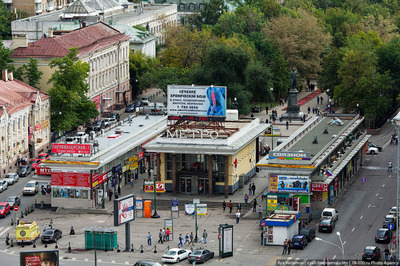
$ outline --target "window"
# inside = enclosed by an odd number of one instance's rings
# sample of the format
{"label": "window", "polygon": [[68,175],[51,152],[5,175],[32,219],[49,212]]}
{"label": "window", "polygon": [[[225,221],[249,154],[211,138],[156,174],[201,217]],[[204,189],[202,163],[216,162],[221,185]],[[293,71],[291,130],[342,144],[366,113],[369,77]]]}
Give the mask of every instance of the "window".
{"label": "window", "polygon": [[202,3],[199,4],[199,9],[202,10],[206,9],[205,8],[205,5]]}
{"label": "window", "polygon": [[184,10],[185,8],[185,4],[181,3],[179,6],[180,11],[181,10]]}
{"label": "window", "polygon": [[189,5],[189,9],[192,11],[196,10],[195,9],[195,4],[192,3]]}

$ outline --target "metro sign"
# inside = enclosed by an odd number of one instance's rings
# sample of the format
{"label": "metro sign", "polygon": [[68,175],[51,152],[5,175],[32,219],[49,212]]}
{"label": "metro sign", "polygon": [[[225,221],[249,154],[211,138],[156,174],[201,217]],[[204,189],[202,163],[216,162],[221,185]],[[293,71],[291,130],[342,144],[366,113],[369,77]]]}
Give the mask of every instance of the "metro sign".
{"label": "metro sign", "polygon": [[165,191],[165,183],[163,182],[156,182],[156,193],[164,193]]}

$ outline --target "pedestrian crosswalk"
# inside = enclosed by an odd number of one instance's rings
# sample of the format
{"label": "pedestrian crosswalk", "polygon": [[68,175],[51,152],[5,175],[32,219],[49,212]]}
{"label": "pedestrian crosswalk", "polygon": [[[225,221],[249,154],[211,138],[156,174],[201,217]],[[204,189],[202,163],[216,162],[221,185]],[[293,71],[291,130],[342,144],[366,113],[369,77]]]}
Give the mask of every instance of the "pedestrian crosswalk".
{"label": "pedestrian crosswalk", "polygon": [[7,232],[8,232],[15,227],[9,226],[7,227],[0,227],[0,238],[3,237],[5,237]]}

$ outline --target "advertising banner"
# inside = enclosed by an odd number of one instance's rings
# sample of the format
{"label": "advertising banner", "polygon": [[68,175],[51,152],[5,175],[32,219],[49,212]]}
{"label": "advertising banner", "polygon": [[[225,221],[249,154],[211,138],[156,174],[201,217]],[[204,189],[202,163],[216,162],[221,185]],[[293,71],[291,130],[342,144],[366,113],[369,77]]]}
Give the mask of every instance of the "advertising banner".
{"label": "advertising banner", "polygon": [[186,203],[185,206],[185,215],[194,215],[195,211],[195,204],[191,203]]}
{"label": "advertising banner", "polygon": [[51,174],[51,168],[47,167],[37,167],[36,170],[37,175],[45,175],[50,176]]}
{"label": "advertising banner", "polygon": [[94,173],[96,174],[93,174],[92,179],[92,188],[96,188],[99,184],[98,182],[99,178],[99,174],[98,173]]}
{"label": "advertising banner", "polygon": [[91,144],[76,144],[56,143],[52,143],[52,153],[59,153],[78,154],[91,154]]}
{"label": "advertising banner", "polygon": [[267,195],[267,210],[270,211],[276,210],[278,205],[278,197],[275,195]]}
{"label": "advertising banner", "polygon": [[278,190],[278,177],[276,176],[272,176],[271,174],[270,179],[270,192],[277,192]]}
{"label": "advertising banner", "polygon": [[134,196],[135,195],[131,194],[124,197],[114,200],[114,226],[118,226],[125,223],[132,221],[135,219],[135,213],[134,209],[135,205],[134,200]]}
{"label": "advertising banner", "polygon": [[218,86],[202,86],[180,85],[168,85],[168,95],[167,99],[168,115],[175,116],[202,116],[207,117],[209,116],[226,117],[226,96],[227,88]]}
{"label": "advertising banner", "polygon": [[136,205],[136,209],[139,210],[143,210],[143,196],[137,196],[135,197]]}
{"label": "advertising banner", "polygon": [[175,211],[175,212],[179,211],[179,202],[178,198],[172,198],[171,201],[171,211]]}
{"label": "advertising banner", "polygon": [[164,193],[165,191],[165,182],[163,182],[157,181],[156,184],[156,193]]}
{"label": "advertising banner", "polygon": [[51,176],[51,185],[53,186],[78,187],[82,187],[89,188],[90,186],[90,173],[67,172],[56,172],[52,171]]}
{"label": "advertising banner", "polygon": [[305,192],[305,193],[309,192],[309,180],[307,176],[284,176],[278,175],[278,192]]}
{"label": "advertising banner", "polygon": [[314,181],[311,185],[311,190],[314,192],[320,191],[321,192],[327,192],[328,190],[328,184],[324,183],[314,183]]}
{"label": "advertising banner", "polygon": [[57,250],[44,250],[38,251],[40,250],[36,251],[21,251],[20,254],[20,266],[34,266],[53,265],[59,265],[59,251]]}
{"label": "advertising banner", "polygon": [[197,204],[197,215],[207,215],[207,204]]}
{"label": "advertising banner", "polygon": [[154,182],[152,182],[146,181],[144,185],[145,185],[144,190],[144,192],[154,192]]}

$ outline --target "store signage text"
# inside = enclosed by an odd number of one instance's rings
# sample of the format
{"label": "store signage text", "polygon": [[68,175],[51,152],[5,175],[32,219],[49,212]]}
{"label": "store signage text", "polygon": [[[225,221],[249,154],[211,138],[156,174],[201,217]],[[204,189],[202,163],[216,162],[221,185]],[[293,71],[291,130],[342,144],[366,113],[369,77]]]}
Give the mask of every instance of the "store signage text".
{"label": "store signage text", "polygon": [[196,138],[196,135],[200,135],[200,139],[202,139],[205,137],[209,137],[212,139],[217,139],[219,135],[217,131],[213,130],[201,129],[184,129],[176,130],[172,132],[168,129],[167,132],[167,138],[178,138],[182,139],[187,138]]}

